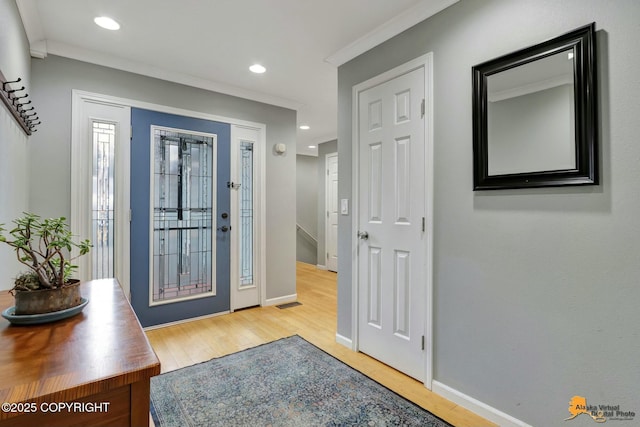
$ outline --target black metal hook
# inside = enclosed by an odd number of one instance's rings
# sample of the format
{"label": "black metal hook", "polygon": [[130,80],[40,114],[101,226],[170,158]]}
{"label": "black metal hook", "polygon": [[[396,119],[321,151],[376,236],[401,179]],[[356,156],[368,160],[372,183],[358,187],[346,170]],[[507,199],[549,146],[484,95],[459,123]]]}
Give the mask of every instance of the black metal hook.
{"label": "black metal hook", "polygon": [[[15,106],[16,105],[15,101],[19,99],[21,99],[25,98],[29,96],[29,94],[25,94],[25,95],[18,97],[14,97],[12,98],[12,102]],[[24,105],[23,103],[22,105]]]}
{"label": "black metal hook", "polygon": [[6,90],[2,89],[8,94],[12,94],[13,93],[22,91],[26,89],[23,85],[21,88],[17,89]]}
{"label": "black metal hook", "polygon": [[3,82],[3,88],[2,90],[6,92],[6,87],[8,84],[17,83],[21,81],[23,79],[19,78],[17,80],[13,81],[9,81]]}

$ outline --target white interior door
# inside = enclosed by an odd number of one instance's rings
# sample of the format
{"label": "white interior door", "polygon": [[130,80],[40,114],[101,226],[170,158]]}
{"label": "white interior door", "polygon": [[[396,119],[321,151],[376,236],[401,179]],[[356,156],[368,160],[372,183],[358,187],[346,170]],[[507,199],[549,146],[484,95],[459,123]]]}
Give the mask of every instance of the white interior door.
{"label": "white interior door", "polygon": [[426,206],[425,185],[425,125],[424,119],[425,69],[422,67],[360,92],[358,102],[358,233],[359,239],[358,254],[358,344],[359,350],[419,380],[425,381],[425,359],[424,344],[426,309],[426,279],[427,251],[425,227]]}
{"label": "white interior door", "polygon": [[338,225],[338,153],[331,153],[326,155],[326,185],[325,190],[326,204],[326,223],[325,227],[326,239],[326,266],[328,270],[337,272],[337,247]]}

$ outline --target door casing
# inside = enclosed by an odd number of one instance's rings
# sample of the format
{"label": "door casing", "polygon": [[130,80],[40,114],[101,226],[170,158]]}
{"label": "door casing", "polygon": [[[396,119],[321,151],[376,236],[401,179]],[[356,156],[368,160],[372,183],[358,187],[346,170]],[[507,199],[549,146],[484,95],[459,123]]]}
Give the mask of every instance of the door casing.
{"label": "door casing", "polygon": [[[257,218],[255,230],[255,243],[256,275],[260,288],[260,305],[266,304],[266,167],[266,124],[151,103],[73,89],[72,94],[72,161],[71,210],[70,223],[71,229],[75,235],[91,236],[90,213],[83,207],[90,206],[91,197],[89,179],[91,172],[86,163],[86,152],[81,152],[85,136],[83,125],[86,118],[92,116],[86,112],[86,106],[92,104],[100,104],[127,111],[132,107],[226,123],[230,124],[233,132],[234,128],[254,129],[256,137],[255,145],[256,181],[259,186],[258,197],[255,204],[255,214]],[[130,161],[128,153],[117,167],[123,171],[122,182],[127,182],[118,199],[116,229],[121,230],[117,236],[123,239],[122,250],[117,250],[116,257],[122,267],[117,267],[118,279],[127,297],[130,297],[129,278],[128,249],[130,242],[129,230],[130,214],[129,198],[130,168]],[[127,120],[121,124],[121,135],[125,142],[130,140],[130,113]],[[79,263],[78,277],[86,279],[90,276],[90,262]],[[235,141],[232,136],[232,151]],[[77,259],[81,262],[87,256]],[[128,152],[129,144],[124,152]]]}
{"label": "door casing", "polygon": [[432,329],[433,301],[433,170],[433,53],[428,53],[352,87],[352,213],[352,225],[351,248],[353,269],[352,274],[352,349],[358,352],[359,316],[359,273],[358,269],[359,261],[359,244],[357,234],[360,226],[359,221],[359,139],[359,94],[366,90],[417,69],[424,68],[425,82],[425,114],[424,118],[425,132],[425,181],[426,200],[425,241],[427,258],[425,262],[424,280],[426,301],[424,301],[425,313],[425,377],[424,384],[426,388],[431,389],[433,377],[433,333]]}

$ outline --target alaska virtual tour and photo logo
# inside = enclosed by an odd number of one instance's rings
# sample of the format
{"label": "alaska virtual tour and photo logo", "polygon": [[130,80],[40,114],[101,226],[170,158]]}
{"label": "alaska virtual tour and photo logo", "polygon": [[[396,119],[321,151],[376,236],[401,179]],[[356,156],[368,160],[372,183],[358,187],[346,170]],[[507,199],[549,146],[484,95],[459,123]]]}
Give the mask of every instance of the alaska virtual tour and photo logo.
{"label": "alaska virtual tour and photo logo", "polygon": [[595,405],[588,405],[585,397],[579,396],[573,396],[570,401],[568,410],[571,415],[570,417],[565,419],[565,421],[574,419],[580,415],[585,415],[592,418],[596,423],[603,423],[609,420],[614,421],[632,421],[636,415],[634,411],[630,411],[622,410],[620,405],[601,404]]}

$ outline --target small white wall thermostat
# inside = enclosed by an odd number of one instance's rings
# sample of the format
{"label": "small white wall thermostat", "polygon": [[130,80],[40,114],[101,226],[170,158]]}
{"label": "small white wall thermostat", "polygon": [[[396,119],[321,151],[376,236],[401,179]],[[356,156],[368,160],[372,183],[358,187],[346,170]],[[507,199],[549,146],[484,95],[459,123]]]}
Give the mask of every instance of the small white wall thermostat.
{"label": "small white wall thermostat", "polygon": [[285,153],[286,151],[286,145],[283,143],[279,143],[274,146],[274,148],[276,153],[281,154]]}
{"label": "small white wall thermostat", "polygon": [[349,213],[349,200],[347,199],[341,199],[340,207],[340,211],[342,215],[348,215]]}

